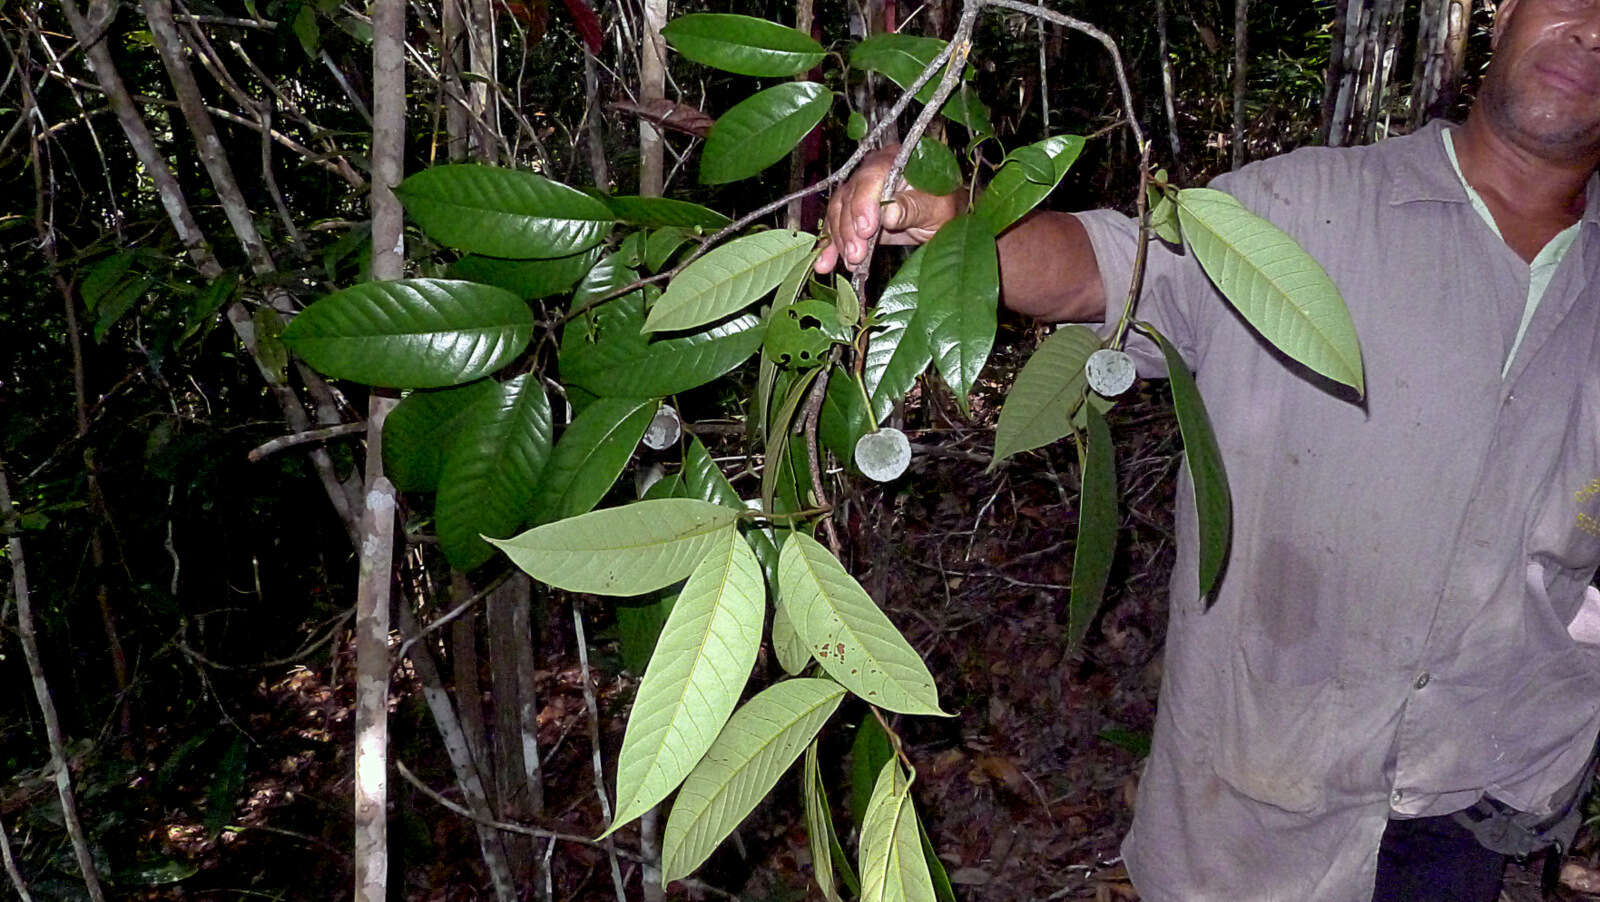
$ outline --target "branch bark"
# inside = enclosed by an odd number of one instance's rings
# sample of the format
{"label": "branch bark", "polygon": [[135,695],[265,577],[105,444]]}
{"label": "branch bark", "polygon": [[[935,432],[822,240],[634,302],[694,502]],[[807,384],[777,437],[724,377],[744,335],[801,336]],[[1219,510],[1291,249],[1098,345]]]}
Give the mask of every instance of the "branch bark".
{"label": "branch bark", "polygon": [[17,608],[18,631],[35,694],[45,725],[51,760],[50,764],[62,810],[63,820],[87,891],[92,902],[106,902],[91,851],[78,814],[63,734],[43,668],[36,637],[18,515],[11,499],[4,462],[0,458],[0,518],[8,535],[8,553],[12,568],[12,580]]}

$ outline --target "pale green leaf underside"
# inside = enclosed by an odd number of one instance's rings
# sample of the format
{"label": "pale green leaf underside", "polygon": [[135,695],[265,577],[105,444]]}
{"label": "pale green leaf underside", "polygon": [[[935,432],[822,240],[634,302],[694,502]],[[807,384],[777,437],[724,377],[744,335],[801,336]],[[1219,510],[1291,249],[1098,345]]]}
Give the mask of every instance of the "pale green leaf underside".
{"label": "pale green leaf underside", "polygon": [[753,698],[734,713],[710,748],[685,781],[676,798],[664,832],[662,850],[662,884],[684,877],[697,868],[769,791],[810,742],[838,706],[846,690],[831,680],[799,678],[776,683]]}
{"label": "pale green leaf underside", "polygon": [[490,540],[533,578],[564,590],[607,595],[637,595],[661,589],[688,576],[696,564],[735,522],[739,513],[729,508],[696,499],[658,499],[601,510],[538,527],[507,540]]}
{"label": "pale green leaf underside", "polygon": [[1071,415],[1083,401],[1087,388],[1084,366],[1089,356],[1100,347],[1100,341],[1093,331],[1083,325],[1069,325],[1058,330],[1047,337],[1022,368],[1007,395],[997,422],[994,456],[996,462],[1017,453],[1048,445],[1071,433]]}
{"label": "pale green leaf underside", "polygon": [[810,250],[816,239],[808,233],[780,230],[772,230],[744,237],[714,250],[689,265],[675,278],[649,311],[644,328],[648,332],[689,329],[715,321],[742,309],[773,289]]}
{"label": "pale green leaf underside", "polygon": [[519,297],[501,288],[454,280],[412,279],[360,284],[328,295],[309,306],[292,321],[281,337],[286,345],[322,373],[366,384],[403,388],[432,388],[468,382],[494,371],[525,349],[533,330],[533,314]]}
{"label": "pale green leaf underside", "polygon": [[772,631],[772,642],[777,659],[783,670],[790,675],[799,675],[813,658],[803,639],[801,639],[783,605],[779,604],[774,607]]}
{"label": "pale green leaf underside", "polygon": [[911,784],[900,771],[898,758],[891,758],[884,766],[877,780],[862,823],[859,856],[862,883],[861,902],[936,902],[910,793]]}
{"label": "pale green leaf underside", "polygon": [[1177,206],[1183,237],[1210,278],[1253,328],[1286,354],[1321,375],[1364,393],[1363,367],[1354,325],[1340,293],[1321,265],[1284,232],[1246,209],[1230,195],[1211,189],[1185,189],[1177,193]]}
{"label": "pale green leaf underside", "polygon": [[660,802],[691,772],[729,718],[753,667],[761,640],[765,606],[764,582],[754,554],[737,529],[727,530],[690,575],[668,617],[638,691],[619,756],[617,786],[618,811],[612,827],[629,822]]}
{"label": "pale green leaf underside", "polygon": [[899,713],[941,715],[934,681],[924,662],[868,594],[828,550],[808,535],[795,531],[780,551],[778,596],[798,635],[828,674],[869,703]]}
{"label": "pale green leaf underside", "polygon": [[803,765],[802,788],[809,849],[811,854],[813,877],[826,902],[842,902],[834,884],[835,876],[830,839],[832,833],[831,814],[821,778],[818,743],[814,740],[806,749]]}

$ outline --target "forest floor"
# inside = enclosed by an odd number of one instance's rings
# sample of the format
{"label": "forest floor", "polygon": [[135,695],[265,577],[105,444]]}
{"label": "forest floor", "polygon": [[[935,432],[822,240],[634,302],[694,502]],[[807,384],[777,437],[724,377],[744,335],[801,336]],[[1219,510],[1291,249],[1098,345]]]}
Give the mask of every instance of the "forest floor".
{"label": "forest floor", "polygon": [[[848,565],[931,665],[949,718],[895,718],[917,772],[915,803],[962,902],[1037,900],[1136,901],[1117,848],[1129,822],[1143,753],[1153,724],[1166,616],[1165,587],[1173,559],[1172,504],[1180,439],[1161,383],[1118,405],[1109,418],[1117,443],[1119,489],[1124,500],[1117,559],[1104,607],[1080,649],[1066,650],[1065,608],[1075,527],[1075,454],[1065,443],[1023,456],[988,470],[999,387],[988,383],[978,394],[970,421],[956,415],[945,397],[914,402],[907,430],[917,451],[909,475],[885,486],[860,484],[836,503]],[[350,661],[346,650],[329,669],[298,668],[259,684],[253,711],[239,712],[244,727],[275,745],[254,756],[233,824],[218,834],[197,817],[153,817],[147,835],[198,870],[192,877],[137,895],[148,899],[336,899],[348,895]],[[591,729],[569,607],[563,600],[540,617],[538,686],[548,815],[539,827],[581,837],[600,833]],[[822,898],[814,887],[797,777],[792,772],[689,884],[673,884],[668,898],[780,902]],[[472,825],[395,778],[391,869],[396,898],[428,901],[490,899]],[[628,704],[638,680],[622,669],[605,603],[585,598],[579,605],[590,628],[591,676],[601,711],[599,741],[610,790]],[[535,841],[522,852],[550,862],[551,894],[559,902],[617,900],[608,854],[590,843]],[[449,787],[449,772],[412,675],[402,670],[395,682],[392,754],[433,787]],[[848,750],[864,708],[847,703],[824,732],[823,772],[844,842],[851,846]],[[1540,860],[1510,871],[1506,902],[1539,900]],[[627,899],[641,899],[638,867],[625,852],[639,849],[639,830],[630,826],[617,834]],[[1579,869],[1600,861],[1593,838],[1580,842]],[[778,666],[764,653],[756,672],[774,678]],[[1013,373],[1019,362],[1004,350],[997,369]],[[1561,887],[1558,899],[1597,899]]]}

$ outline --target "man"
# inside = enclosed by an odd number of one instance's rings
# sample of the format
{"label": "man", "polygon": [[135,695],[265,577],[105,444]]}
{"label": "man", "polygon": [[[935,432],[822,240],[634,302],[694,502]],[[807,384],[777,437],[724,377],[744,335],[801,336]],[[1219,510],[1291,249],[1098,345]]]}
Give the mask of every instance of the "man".
{"label": "man", "polygon": [[[1600,159],[1600,0],[1508,0],[1498,10],[1493,61],[1468,121],[1357,149],[1302,149],[1216,181],[1323,261],[1347,301],[1362,342],[1368,396],[1356,403],[1270,350],[1225,305],[1190,257],[1155,246],[1138,315],[1157,324],[1196,370],[1232,480],[1236,530],[1228,570],[1209,609],[1195,587],[1195,520],[1187,484],[1178,492],[1180,544],[1156,733],[1124,855],[1137,888],[1151,902],[1495,900],[1507,853],[1576,829],[1570,810],[1600,729],[1600,647],[1583,642],[1578,625],[1600,554],[1600,296],[1600,186],[1591,175]],[[1132,266],[1137,230],[1124,216],[1104,212],[1033,215],[999,238],[1005,305],[1043,319],[1093,321],[1119,311]],[[925,242],[959,202],[905,191],[879,213],[877,199],[889,158],[881,153],[831,199],[821,271],[862,262],[866,239],[881,226],[889,243]],[[1141,367],[1158,373],[1160,359],[1144,347]]]}

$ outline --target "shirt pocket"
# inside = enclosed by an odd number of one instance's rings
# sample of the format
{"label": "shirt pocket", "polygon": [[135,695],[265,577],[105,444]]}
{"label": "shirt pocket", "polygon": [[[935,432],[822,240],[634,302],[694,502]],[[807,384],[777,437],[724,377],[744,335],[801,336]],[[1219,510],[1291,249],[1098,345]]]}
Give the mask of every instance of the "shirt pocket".
{"label": "shirt pocket", "polygon": [[1566,625],[1577,615],[1600,560],[1600,375],[1587,375],[1574,397],[1561,449],[1544,485],[1533,494],[1536,499],[1530,515],[1526,546],[1528,561],[1542,570],[1539,587],[1530,572],[1530,596],[1537,601],[1547,601],[1554,616]]}

